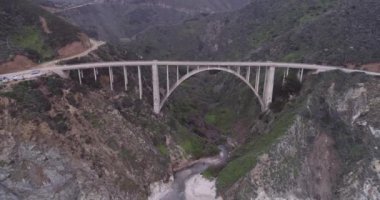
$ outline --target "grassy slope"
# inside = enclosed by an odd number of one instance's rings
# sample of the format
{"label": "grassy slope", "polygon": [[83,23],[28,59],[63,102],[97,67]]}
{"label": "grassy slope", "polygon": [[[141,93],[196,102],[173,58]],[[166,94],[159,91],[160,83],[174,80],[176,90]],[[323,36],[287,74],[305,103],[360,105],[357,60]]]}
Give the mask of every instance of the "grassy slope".
{"label": "grassy slope", "polygon": [[240,178],[245,175],[256,165],[258,157],[269,150],[272,144],[273,144],[283,135],[284,135],[289,127],[295,119],[295,116],[297,112],[297,106],[293,106],[293,107],[285,110],[277,116],[271,127],[271,128],[268,132],[250,139],[247,143],[239,147],[233,152],[232,157],[229,163],[218,173],[217,182],[217,187],[219,191],[223,191],[229,187],[234,183]]}
{"label": "grassy slope", "polygon": [[[36,61],[48,60],[54,56],[56,50],[71,42],[78,40],[78,35],[79,29],[71,25],[40,8],[27,0],[16,0],[12,1],[0,0],[0,23],[1,27],[0,34],[0,61],[8,59],[13,55],[19,53],[25,54],[29,57]],[[48,26],[52,33],[48,34],[43,32],[40,21],[40,16],[46,19]]]}

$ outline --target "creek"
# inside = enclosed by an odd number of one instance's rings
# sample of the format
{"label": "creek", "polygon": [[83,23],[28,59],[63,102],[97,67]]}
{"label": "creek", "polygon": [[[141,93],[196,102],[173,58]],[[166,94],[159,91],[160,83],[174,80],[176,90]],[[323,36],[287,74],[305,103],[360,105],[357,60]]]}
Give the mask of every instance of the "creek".
{"label": "creek", "polygon": [[151,194],[148,200],[214,200],[221,200],[221,197],[216,197],[216,193],[215,180],[210,180],[203,177],[201,173],[208,169],[209,167],[213,167],[221,165],[225,163],[228,156],[228,152],[224,146],[219,146],[220,151],[219,155],[212,157],[202,158],[193,162],[189,166],[174,173],[169,182],[165,183],[162,181],[151,184]]}

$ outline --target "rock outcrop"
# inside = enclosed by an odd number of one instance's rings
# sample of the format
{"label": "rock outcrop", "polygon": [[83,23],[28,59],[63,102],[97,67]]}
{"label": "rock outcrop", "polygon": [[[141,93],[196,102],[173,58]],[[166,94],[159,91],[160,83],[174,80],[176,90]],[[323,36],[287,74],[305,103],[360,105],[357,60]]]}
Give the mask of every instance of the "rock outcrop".
{"label": "rock outcrop", "polygon": [[164,136],[169,128],[155,119],[151,114],[150,108],[129,95],[115,96],[103,90],[95,91],[88,88],[80,88],[69,81],[64,83],[54,77],[31,82],[22,83],[9,90],[3,88],[0,97],[0,199],[146,199],[149,193],[149,183],[163,179],[168,172],[169,158],[159,150],[157,146],[166,141]]}
{"label": "rock outcrop", "polygon": [[346,74],[338,72],[330,72],[317,75],[305,83],[301,94],[284,112],[288,112],[296,107],[300,109],[295,112],[294,120],[279,139],[272,143],[269,152],[262,153],[253,169],[224,192],[225,199],[338,199],[380,199],[380,177],[379,168],[380,152],[379,148],[380,140],[378,132],[380,125],[380,115],[379,111],[380,103],[380,79],[376,77],[370,77],[363,74]]}

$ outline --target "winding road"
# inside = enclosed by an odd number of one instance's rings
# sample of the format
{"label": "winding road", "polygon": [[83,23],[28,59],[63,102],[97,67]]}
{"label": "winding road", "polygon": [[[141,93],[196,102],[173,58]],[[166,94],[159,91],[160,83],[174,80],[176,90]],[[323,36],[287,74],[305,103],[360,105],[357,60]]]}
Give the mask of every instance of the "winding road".
{"label": "winding road", "polygon": [[96,50],[101,46],[106,44],[107,43],[103,41],[99,41],[92,39],[90,39],[91,47],[88,49],[78,54],[71,56],[63,58],[61,58],[46,62],[36,66],[31,69],[28,70],[11,73],[6,74],[2,74],[0,75],[0,79],[3,83],[11,81],[29,80],[34,79],[52,72],[58,74],[62,73],[62,69],[58,67],[57,68],[57,63],[69,60],[86,56],[92,52]]}

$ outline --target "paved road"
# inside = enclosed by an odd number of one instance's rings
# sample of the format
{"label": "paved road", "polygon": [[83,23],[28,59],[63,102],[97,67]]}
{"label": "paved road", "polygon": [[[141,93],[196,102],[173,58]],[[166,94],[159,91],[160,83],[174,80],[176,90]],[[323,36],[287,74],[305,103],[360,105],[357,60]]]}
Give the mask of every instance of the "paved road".
{"label": "paved road", "polygon": [[71,70],[80,69],[99,68],[111,67],[134,66],[150,66],[156,64],[160,66],[189,66],[212,67],[225,67],[230,66],[251,67],[271,67],[282,68],[303,69],[307,69],[320,71],[341,70],[348,73],[357,72],[362,72],[371,75],[380,76],[380,73],[366,71],[360,70],[354,70],[341,67],[333,66],[316,65],[310,64],[289,63],[267,62],[214,62],[208,61],[204,62],[178,61],[120,61],[118,62],[106,62],[90,63],[73,65],[51,66],[45,68],[44,70],[49,70],[51,71],[60,69],[61,70]]}
{"label": "paved road", "polygon": [[366,71],[360,70],[354,70],[341,67],[333,66],[316,65],[310,64],[289,63],[267,62],[215,62],[207,61],[203,62],[179,61],[130,61],[108,62],[89,63],[72,65],[56,65],[58,62],[83,56],[96,49],[104,43],[99,42],[87,51],[69,58],[60,59],[46,63],[32,70],[21,71],[19,72],[1,75],[10,79],[16,76],[22,76],[26,74],[31,74],[36,72],[36,69],[41,75],[49,73],[54,73],[54,71],[72,70],[83,69],[101,68],[114,67],[120,67],[124,66],[128,67],[143,66],[150,66],[156,64],[160,66],[168,66],[172,67],[181,66],[186,66],[215,67],[240,66],[241,68],[248,67],[254,68],[255,67],[273,67],[280,68],[303,69],[315,70],[319,72],[335,70],[340,70],[347,73],[358,72],[366,73],[366,74],[374,76],[380,76],[380,73]]}
{"label": "paved road", "polygon": [[[47,62],[41,64],[29,70],[22,71],[0,75],[0,81],[4,83],[7,82],[11,81],[28,80],[34,79],[39,77],[53,72],[59,70],[57,71],[62,71],[62,70],[58,65],[57,67],[57,63],[64,61],[73,59],[83,57],[96,50],[101,46],[105,44],[107,44],[106,43],[102,41],[98,41],[91,39],[90,38],[91,47],[83,52],[80,53],[69,57],[62,58]],[[8,80],[4,80],[5,77]]]}
{"label": "paved road", "polygon": [[78,5],[75,6],[62,9],[53,11],[52,13],[59,13],[70,10],[76,9],[81,7],[90,6],[88,5],[98,4],[95,2],[91,2],[93,3],[89,3]]}
{"label": "paved road", "polygon": [[63,58],[58,59],[44,63],[33,68],[35,69],[39,69],[39,68],[55,66],[58,63],[64,61],[71,60],[77,58],[83,57],[88,55],[90,53],[96,50],[101,46],[105,44],[107,44],[103,41],[98,41],[91,39],[90,38],[91,47],[88,49],[78,54],[71,56]]}

